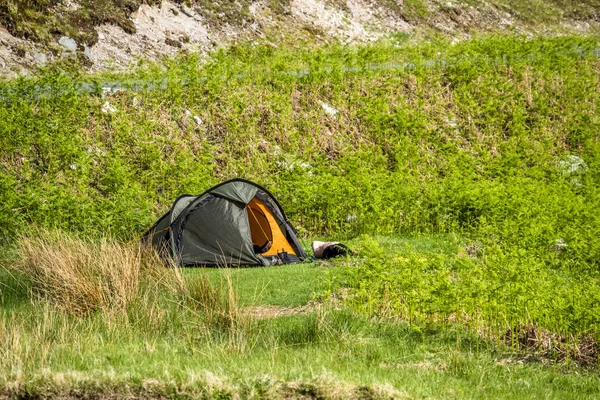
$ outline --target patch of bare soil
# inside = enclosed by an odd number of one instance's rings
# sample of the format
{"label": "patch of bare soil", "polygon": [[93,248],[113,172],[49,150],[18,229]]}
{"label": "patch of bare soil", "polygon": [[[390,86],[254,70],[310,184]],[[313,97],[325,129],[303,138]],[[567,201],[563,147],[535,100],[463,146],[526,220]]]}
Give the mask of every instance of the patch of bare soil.
{"label": "patch of bare soil", "polygon": [[247,316],[257,319],[267,319],[276,317],[293,315],[302,314],[308,312],[308,306],[304,306],[292,308],[266,305],[264,306],[251,306],[244,308],[243,313]]}
{"label": "patch of bare soil", "polygon": [[111,66],[124,67],[141,58],[156,59],[165,56],[173,56],[183,50],[207,51],[211,47],[211,36],[202,16],[192,9],[172,3],[168,1],[164,1],[159,8],[144,4],[133,14],[132,20],[137,32],[130,34],[126,33],[122,28],[112,25],[103,25],[98,28],[98,42],[91,48],[90,57],[95,69],[104,69]]}

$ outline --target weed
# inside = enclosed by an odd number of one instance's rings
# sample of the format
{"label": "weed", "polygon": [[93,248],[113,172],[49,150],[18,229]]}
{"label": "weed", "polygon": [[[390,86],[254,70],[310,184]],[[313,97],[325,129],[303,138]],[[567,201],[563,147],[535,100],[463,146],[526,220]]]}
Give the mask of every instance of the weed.
{"label": "weed", "polygon": [[197,276],[187,284],[183,299],[184,304],[199,315],[210,329],[221,330],[232,330],[241,329],[247,327],[249,320],[248,315],[243,313],[240,306],[237,291],[234,289],[231,275],[226,274],[222,280],[217,284],[206,275],[202,274]]}

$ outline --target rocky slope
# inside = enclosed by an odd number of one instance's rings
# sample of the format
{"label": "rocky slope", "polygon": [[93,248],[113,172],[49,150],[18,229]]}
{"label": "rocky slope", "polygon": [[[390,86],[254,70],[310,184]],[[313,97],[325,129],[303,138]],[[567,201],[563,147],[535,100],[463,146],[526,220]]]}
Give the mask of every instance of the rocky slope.
{"label": "rocky slope", "polygon": [[275,46],[283,43],[324,42],[338,41],[345,43],[374,41],[388,35],[397,35],[401,37],[442,34],[459,40],[479,32],[502,31],[530,34],[542,33],[555,34],[576,32],[587,33],[597,32],[600,25],[600,0],[585,0],[574,5],[564,0],[521,2],[513,0],[472,0],[452,1],[426,0],[241,0],[234,2],[199,0],[190,1],[129,0],[7,0],[5,5],[0,4],[0,76],[11,77],[54,62],[70,62],[76,59],[90,71],[129,68],[140,59],[157,59],[184,51],[207,52],[216,47],[247,40],[267,41]]}

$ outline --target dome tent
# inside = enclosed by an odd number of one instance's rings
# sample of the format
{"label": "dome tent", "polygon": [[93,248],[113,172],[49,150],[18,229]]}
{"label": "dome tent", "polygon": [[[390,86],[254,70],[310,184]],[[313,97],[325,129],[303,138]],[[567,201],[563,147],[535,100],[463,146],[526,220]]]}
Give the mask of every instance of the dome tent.
{"label": "dome tent", "polygon": [[198,196],[184,195],[176,199],[170,210],[144,235],[143,240],[174,259],[179,266],[252,265],[272,265],[297,262],[308,257],[297,239],[295,228],[288,222],[281,206],[267,190],[252,182],[242,179],[233,179],[215,186]]}

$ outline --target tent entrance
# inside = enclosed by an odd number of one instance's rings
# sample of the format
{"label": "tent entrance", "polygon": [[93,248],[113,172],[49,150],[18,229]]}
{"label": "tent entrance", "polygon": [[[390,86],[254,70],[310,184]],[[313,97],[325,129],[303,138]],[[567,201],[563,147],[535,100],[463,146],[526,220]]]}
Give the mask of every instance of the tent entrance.
{"label": "tent entrance", "polygon": [[265,204],[255,196],[247,205],[248,213],[248,217],[251,233],[252,242],[256,252],[264,256],[276,255],[279,253],[285,252],[289,254],[297,255],[289,243],[285,235],[282,231],[273,214]]}

